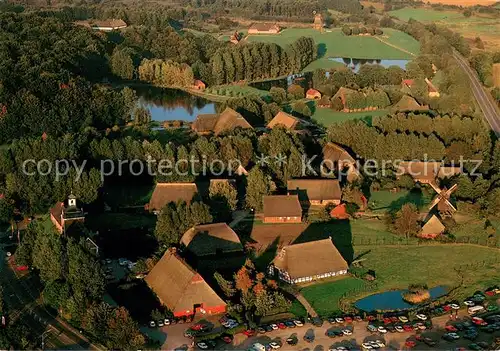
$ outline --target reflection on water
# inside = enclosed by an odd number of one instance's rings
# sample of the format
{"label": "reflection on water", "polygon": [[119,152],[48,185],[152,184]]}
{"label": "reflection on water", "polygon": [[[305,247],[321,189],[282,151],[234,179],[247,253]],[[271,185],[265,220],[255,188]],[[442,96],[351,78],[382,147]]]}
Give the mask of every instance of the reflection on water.
{"label": "reflection on water", "polygon": [[192,95],[184,91],[180,90],[164,88],[146,87],[134,88],[139,98],[139,104],[150,111],[153,121],[166,121],[173,120],[194,121],[198,114],[216,113],[216,103],[210,101],[200,97]]}
{"label": "reflection on water", "polygon": [[400,59],[402,60],[378,59],[366,59],[344,58],[337,57],[335,58],[329,58],[329,60],[345,64],[347,67],[351,68],[354,72],[358,72],[361,66],[365,64],[377,64],[381,65],[386,68],[390,66],[397,66],[405,70],[406,65],[410,60],[406,60]]}
{"label": "reflection on water", "polygon": [[[402,294],[408,290],[394,290],[368,296],[355,302],[355,307],[361,310],[368,312],[380,310],[383,311],[411,309],[416,306],[403,301]],[[443,286],[438,286],[429,290],[432,300],[436,299],[447,294],[447,287]]]}

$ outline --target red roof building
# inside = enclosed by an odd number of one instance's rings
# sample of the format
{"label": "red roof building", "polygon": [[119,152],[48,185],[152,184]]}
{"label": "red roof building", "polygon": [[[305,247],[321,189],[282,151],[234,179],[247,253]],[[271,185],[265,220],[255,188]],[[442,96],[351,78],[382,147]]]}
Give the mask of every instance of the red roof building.
{"label": "red roof building", "polygon": [[311,88],[307,90],[306,94],[306,98],[309,99],[321,99],[321,93],[317,90]]}

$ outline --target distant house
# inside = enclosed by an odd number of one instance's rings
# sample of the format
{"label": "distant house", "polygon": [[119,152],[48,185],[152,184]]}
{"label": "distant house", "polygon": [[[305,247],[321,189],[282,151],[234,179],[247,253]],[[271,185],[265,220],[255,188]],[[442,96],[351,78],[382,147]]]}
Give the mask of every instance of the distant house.
{"label": "distant house", "polygon": [[230,42],[234,44],[238,44],[240,42],[241,38],[241,33],[240,33],[237,31],[236,31],[231,35],[230,40]]}
{"label": "distant house", "polygon": [[271,129],[277,126],[282,126],[289,130],[296,130],[300,124],[300,120],[297,118],[289,114],[282,111],[281,111],[268,123],[267,127]]}
{"label": "distant house", "polygon": [[433,239],[442,234],[443,234],[446,228],[445,227],[436,215],[432,215],[425,223],[422,227],[421,232],[417,235],[421,238],[429,239]]}
{"label": "distant house", "polygon": [[[431,97],[439,97],[440,95],[439,91],[437,89],[431,81],[427,78],[423,79],[427,85],[428,89],[428,96]],[[401,84],[402,90],[406,93],[411,94],[411,90],[415,82],[413,79],[403,79]]]}
{"label": "distant house", "polygon": [[281,27],[277,24],[267,23],[253,23],[248,30],[248,34],[277,34],[281,31]]}
{"label": "distant house", "polygon": [[306,98],[309,99],[317,100],[321,99],[321,93],[319,91],[312,88],[311,88],[306,91]]}
{"label": "distant house", "polygon": [[270,195],[263,197],[264,217],[264,223],[300,223],[302,219],[302,209],[297,195]]}
{"label": "distant house", "polygon": [[400,162],[397,172],[400,174],[409,174],[415,181],[423,184],[427,184],[434,183],[436,179],[438,173],[441,166],[441,162],[434,162],[412,161],[407,161],[403,162]]}
{"label": "distant house", "polygon": [[319,205],[324,206],[328,204],[340,205],[342,193],[340,186],[339,181],[335,179],[294,179],[292,180],[288,180],[287,185],[287,190],[289,195],[296,195],[299,197],[299,201],[303,204],[312,205]]}
{"label": "distant house", "polygon": [[323,16],[320,14],[316,14],[314,18],[313,28],[317,30],[318,30],[322,31],[324,27],[324,23]]}
{"label": "distant house", "polygon": [[338,91],[336,93],[332,98],[332,102],[335,99],[340,99],[341,102],[344,109],[345,110],[347,110],[348,109],[347,96],[351,94],[356,92],[356,90],[348,88],[342,87],[340,87]]}
{"label": "distant house", "polygon": [[189,204],[198,193],[198,189],[196,183],[157,183],[147,207],[150,212],[159,213],[164,206],[171,202],[177,203],[177,202],[181,201],[185,202]]}
{"label": "distant house", "polygon": [[66,202],[59,202],[54,205],[50,210],[50,218],[59,233],[63,234],[72,223],[79,222],[84,222],[85,216],[83,210],[78,207],[76,198],[72,193],[68,198]]}
{"label": "distant house", "polygon": [[427,78],[425,78],[425,81],[428,87],[428,96],[431,97],[440,97],[440,94],[438,90],[431,81]]}
{"label": "distant house", "polygon": [[205,256],[235,252],[239,252],[243,250],[243,247],[237,234],[225,223],[215,223],[211,224],[199,225],[189,229],[182,237],[180,241],[180,244],[196,256]]}
{"label": "distant house", "polygon": [[348,269],[348,265],[333,243],[330,237],[326,239],[286,246],[279,251],[269,268],[269,273],[274,274],[278,274],[280,280],[290,283],[297,283],[308,282],[325,278],[347,274]]}
{"label": "distant house", "polygon": [[174,248],[169,248],[160,260],[146,277],[145,281],[157,296],[161,303],[171,310],[175,317],[191,316],[197,313],[211,315],[221,314],[226,312],[226,304],[207,283],[200,274],[196,272],[184,261],[179,256]]}
{"label": "distant house", "polygon": [[345,203],[337,206],[330,211],[330,214],[331,218],[339,219],[340,220],[344,220],[349,218],[349,215],[346,208],[346,204]]}
{"label": "distant house", "polygon": [[199,90],[203,90],[206,88],[206,84],[203,81],[199,80],[194,80],[193,87],[194,89]]}
{"label": "distant house", "polygon": [[113,19],[109,20],[92,20],[78,21],[74,22],[75,24],[96,30],[105,31],[107,32],[110,31],[122,29],[127,27],[127,25],[123,20],[119,19]]}
{"label": "distant house", "polygon": [[192,125],[192,129],[199,134],[208,134],[212,133],[218,135],[224,132],[238,128],[245,128],[252,129],[253,127],[247,122],[243,116],[231,108],[227,107],[221,114],[206,114],[198,115],[196,119]]}
{"label": "distant house", "polygon": [[392,110],[396,112],[418,111],[428,111],[430,106],[426,105],[421,105],[412,97],[408,95],[403,95],[402,97],[397,103],[392,106]]}
{"label": "distant house", "polygon": [[328,170],[332,171],[336,170],[342,172],[347,168],[347,180],[351,182],[359,178],[359,172],[357,168],[356,160],[352,157],[348,151],[339,145],[331,142],[325,144],[323,148],[323,160],[322,165]]}

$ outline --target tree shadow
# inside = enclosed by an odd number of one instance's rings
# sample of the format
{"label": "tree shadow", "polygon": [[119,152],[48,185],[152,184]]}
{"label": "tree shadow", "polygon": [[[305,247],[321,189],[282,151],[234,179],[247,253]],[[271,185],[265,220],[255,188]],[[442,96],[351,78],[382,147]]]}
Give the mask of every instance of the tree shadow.
{"label": "tree shadow", "polygon": [[268,245],[264,251],[258,255],[255,256],[253,261],[257,270],[260,271],[265,272],[270,263],[272,262],[276,255],[278,248],[280,240],[280,238],[278,235],[270,245]]}
{"label": "tree shadow", "polygon": [[318,59],[324,57],[327,51],[327,47],[326,44],[322,43],[321,43],[317,45],[317,57]]}
{"label": "tree shadow", "polygon": [[404,196],[390,203],[387,207],[389,213],[394,214],[398,212],[402,207],[404,205],[408,203],[413,203],[419,210],[425,204],[423,194],[421,188],[413,188]]}

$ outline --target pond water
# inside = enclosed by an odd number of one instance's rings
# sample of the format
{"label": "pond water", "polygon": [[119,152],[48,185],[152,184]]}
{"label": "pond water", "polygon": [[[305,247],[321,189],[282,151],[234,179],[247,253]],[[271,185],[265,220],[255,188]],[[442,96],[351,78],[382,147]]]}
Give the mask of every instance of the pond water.
{"label": "pond water", "polygon": [[216,103],[210,101],[200,97],[192,95],[181,90],[150,87],[134,88],[139,98],[139,105],[145,107],[150,111],[153,121],[159,121],[159,122],[175,120],[194,121],[198,114],[205,114],[216,113]]}
{"label": "pond water", "polygon": [[253,82],[249,84],[251,86],[261,90],[269,90],[273,87],[280,87],[286,90],[290,85],[294,84],[298,84],[305,88],[305,89],[309,88],[310,83],[312,79],[312,75],[310,71],[305,73],[294,74],[284,78],[267,80],[263,81]]}
{"label": "pond water", "polygon": [[[386,310],[401,310],[414,308],[415,306],[404,301],[401,294],[408,290],[396,290],[394,291],[389,291],[368,296],[355,302],[355,307],[361,310],[369,312],[379,310],[383,311]],[[431,301],[445,295],[448,291],[447,286],[438,286],[429,290],[431,297]]]}
{"label": "pond water", "polygon": [[379,59],[366,59],[344,58],[337,57],[335,58],[329,58],[329,60],[342,63],[351,68],[355,72],[357,73],[362,65],[367,64],[378,64],[386,68],[390,66],[397,66],[405,70],[406,64],[410,61],[402,59],[401,60]]}

